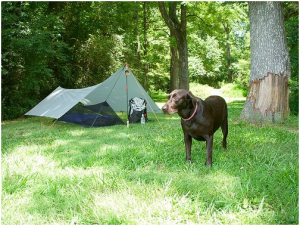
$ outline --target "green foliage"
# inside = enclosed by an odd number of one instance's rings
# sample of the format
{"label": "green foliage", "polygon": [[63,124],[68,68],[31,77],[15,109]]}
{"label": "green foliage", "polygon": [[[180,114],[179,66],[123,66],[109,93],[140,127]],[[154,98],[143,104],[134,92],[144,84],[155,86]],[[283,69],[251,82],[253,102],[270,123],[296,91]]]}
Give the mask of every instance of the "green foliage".
{"label": "green foliage", "polygon": [[70,48],[62,41],[61,36],[63,29],[62,21],[58,19],[47,11],[48,3],[41,3],[35,2],[31,3],[25,2],[2,2],[2,10],[2,35],[2,118],[7,119],[14,118],[23,114],[45,95],[52,91],[53,87],[57,85],[57,81],[54,76],[55,71],[60,72],[60,76],[65,77],[69,77],[68,58],[66,54]]}
{"label": "green foliage", "polygon": [[237,121],[244,102],[234,102],[229,105],[229,127],[228,150],[224,151],[221,146],[222,134],[218,130],[214,137],[213,168],[205,168],[205,142],[193,142],[192,163],[186,165],[183,136],[180,126],[180,118],[176,115],[157,115],[164,129],[160,128],[153,115],[149,115],[151,121],[144,126],[139,124],[131,125],[129,129],[124,126],[117,126],[87,129],[79,126],[57,122],[52,126],[52,120],[32,117],[2,123],[1,176],[2,185],[1,202],[1,221],[2,225],[13,224],[75,224],[80,225],[103,224],[233,224],[245,225],[286,224],[299,224],[299,186],[298,117],[293,116],[283,125],[251,125]]}
{"label": "green foliage", "polygon": [[[210,85],[216,88],[220,88],[221,83],[229,79],[228,70],[230,70],[234,81],[244,85],[245,81],[248,84],[250,73],[250,45],[249,28],[247,16],[247,4],[232,2],[190,2],[189,5],[190,14],[188,20],[190,21],[188,34],[189,38],[189,64],[191,80],[197,82]],[[227,43],[229,44],[230,50],[230,58],[228,56]],[[227,27],[229,33],[226,33],[225,27]],[[228,60],[230,60],[230,65],[228,65]]]}
{"label": "green foliage", "polygon": [[[99,83],[106,79],[115,71],[127,62],[139,81],[145,89],[152,92],[161,91],[165,92],[169,89],[170,63],[170,47],[172,40],[159,11],[157,2],[113,2],[98,1],[94,2],[1,2],[2,22],[2,71],[2,119],[11,119],[19,117],[29,110],[45,97],[58,86],[66,88],[81,88]],[[250,47],[249,25],[247,15],[247,2],[201,2],[186,2],[187,8],[187,29],[189,56],[189,70],[191,82],[209,85],[219,89],[229,78],[228,71],[232,72],[233,82],[247,89],[250,72]],[[286,23],[286,29],[292,67],[290,104],[292,112],[298,113],[298,3],[294,2],[283,3]],[[226,44],[230,44],[230,67],[228,64]],[[229,29],[227,34],[225,27]]]}
{"label": "green foliage", "polygon": [[285,19],[285,27],[288,47],[290,56],[291,66],[291,70],[290,91],[290,107],[291,113],[298,115],[299,113],[299,2],[283,2],[283,8]]}
{"label": "green foliage", "polygon": [[[189,58],[190,70],[190,75],[194,81],[198,81],[200,83],[208,84],[212,86],[216,87],[218,86],[218,82],[222,80],[221,68],[222,66],[222,55],[223,53],[221,49],[219,49],[219,43],[214,37],[208,36],[204,40],[195,34],[191,35],[191,45],[191,52],[190,50],[191,57]],[[199,48],[201,50],[199,53]]]}
{"label": "green foliage", "polygon": [[289,100],[290,110],[292,114],[298,115],[299,113],[299,79],[298,77],[294,77],[294,78],[290,80],[289,85],[290,83],[290,93]]}

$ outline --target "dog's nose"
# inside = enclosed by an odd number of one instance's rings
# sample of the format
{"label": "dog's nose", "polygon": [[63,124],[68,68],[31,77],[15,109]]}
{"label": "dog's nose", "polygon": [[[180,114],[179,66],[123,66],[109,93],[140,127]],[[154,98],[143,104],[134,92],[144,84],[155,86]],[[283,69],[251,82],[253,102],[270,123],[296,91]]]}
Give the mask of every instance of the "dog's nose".
{"label": "dog's nose", "polygon": [[167,110],[167,106],[165,105],[163,105],[162,110],[165,112]]}

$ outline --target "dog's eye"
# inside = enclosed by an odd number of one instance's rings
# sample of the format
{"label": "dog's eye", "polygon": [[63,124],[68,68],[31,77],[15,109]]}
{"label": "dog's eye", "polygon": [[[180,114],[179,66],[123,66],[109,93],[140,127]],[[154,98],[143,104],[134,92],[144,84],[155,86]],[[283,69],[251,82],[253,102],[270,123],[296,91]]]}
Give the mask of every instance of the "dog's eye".
{"label": "dog's eye", "polygon": [[175,94],[172,95],[172,98],[176,98],[177,96],[176,92]]}
{"label": "dog's eye", "polygon": [[174,102],[177,104],[181,99],[178,95],[177,97],[173,98]]}

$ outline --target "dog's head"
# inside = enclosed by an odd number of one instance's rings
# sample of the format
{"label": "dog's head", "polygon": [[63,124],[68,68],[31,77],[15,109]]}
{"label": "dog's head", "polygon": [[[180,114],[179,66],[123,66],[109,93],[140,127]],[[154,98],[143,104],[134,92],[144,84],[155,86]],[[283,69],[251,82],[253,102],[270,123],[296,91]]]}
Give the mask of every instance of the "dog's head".
{"label": "dog's head", "polygon": [[191,92],[183,89],[176,89],[170,93],[168,100],[164,106],[163,105],[162,109],[165,114],[173,114],[178,112],[178,110],[187,108],[188,106],[195,97],[194,96]]}

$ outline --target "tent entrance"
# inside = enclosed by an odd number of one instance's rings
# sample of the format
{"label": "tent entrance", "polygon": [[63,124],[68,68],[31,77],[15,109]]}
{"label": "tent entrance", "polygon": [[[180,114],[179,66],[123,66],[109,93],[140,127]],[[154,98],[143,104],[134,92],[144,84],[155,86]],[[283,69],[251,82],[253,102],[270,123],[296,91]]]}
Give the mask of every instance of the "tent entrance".
{"label": "tent entrance", "polygon": [[106,101],[95,105],[89,105],[85,106],[81,103],[80,102],[58,119],[58,121],[62,121],[77,124],[86,127],[99,127],[117,125],[123,125],[125,124],[113,110],[107,102]]}

